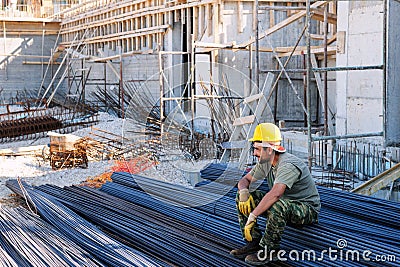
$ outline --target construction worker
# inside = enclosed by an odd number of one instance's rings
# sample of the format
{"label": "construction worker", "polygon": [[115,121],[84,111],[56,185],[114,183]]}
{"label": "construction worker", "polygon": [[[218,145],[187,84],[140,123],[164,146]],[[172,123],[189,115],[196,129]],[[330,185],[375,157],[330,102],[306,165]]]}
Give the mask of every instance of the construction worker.
{"label": "construction worker", "polygon": [[[260,123],[256,128],[253,137],[249,141],[253,142],[254,155],[259,160],[252,170],[241,179],[238,184],[238,193],[236,199],[236,203],[240,226],[243,236],[247,243],[244,247],[232,250],[230,254],[238,258],[245,258],[246,263],[253,265],[264,265],[271,261],[277,260],[277,254],[280,248],[280,243],[286,224],[297,225],[303,225],[317,223],[320,206],[320,197],[308,168],[304,162],[295,156],[286,152],[285,148],[281,146],[281,134],[279,128],[271,123]],[[249,190],[250,184],[261,179],[266,179],[270,190],[266,192]],[[267,218],[266,230],[262,236],[257,224],[257,219],[260,215]]]}

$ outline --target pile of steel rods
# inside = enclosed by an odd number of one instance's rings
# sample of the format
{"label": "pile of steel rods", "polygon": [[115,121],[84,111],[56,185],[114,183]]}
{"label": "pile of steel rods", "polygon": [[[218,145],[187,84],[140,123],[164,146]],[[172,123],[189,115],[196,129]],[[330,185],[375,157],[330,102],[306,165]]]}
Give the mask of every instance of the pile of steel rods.
{"label": "pile of steel rods", "polygon": [[202,177],[203,177],[208,180],[214,181],[218,179],[221,180],[221,178],[224,179],[233,179],[237,180],[239,179],[247,173],[247,171],[243,171],[238,169],[234,167],[229,166],[229,164],[221,163],[210,163],[204,168],[200,171],[201,178]]}
{"label": "pile of steel rods", "polygon": [[[387,255],[395,255],[398,260],[400,255],[398,249],[398,236],[400,233],[400,222],[397,218],[400,213],[400,204],[398,203],[357,194],[330,189],[323,187],[318,187],[321,198],[322,207],[320,215],[320,223],[300,230],[296,228],[290,227],[289,231],[286,231],[284,239],[293,240],[293,243],[301,243],[310,244],[317,243],[318,239],[329,238],[334,238],[333,241],[341,239],[347,240],[350,249],[359,249],[359,253],[367,249],[371,250],[374,254]],[[224,165],[219,166],[217,164],[206,167],[210,169],[203,172],[211,175],[214,181],[224,170]],[[295,237],[299,234],[304,234],[309,235],[315,239],[306,241]],[[329,243],[325,242],[321,242],[321,252]],[[331,242],[331,247],[337,249],[335,242]],[[214,186],[218,188],[217,183],[210,183]],[[384,264],[395,264],[390,262]],[[234,205],[234,201],[230,204]]]}
{"label": "pile of steel rods", "polygon": [[0,209],[0,241],[2,249],[0,259],[1,266],[36,266],[34,267],[44,266],[103,266],[97,261],[90,259],[89,253],[83,250],[65,236],[35,215],[22,208],[13,209],[2,207]]}
{"label": "pile of steel rods", "polygon": [[[391,202],[379,200],[369,197],[342,192],[324,188],[320,188],[321,199],[323,208],[320,214],[320,223],[312,226],[306,226],[301,229],[293,227],[288,227],[283,238],[282,247],[289,251],[296,250],[312,249],[317,253],[330,248],[338,250],[336,242],[340,240],[346,240],[349,246],[347,250],[357,250],[360,254],[366,250],[370,250],[376,255],[395,255],[398,259],[400,256],[395,244],[398,244],[397,238],[400,233],[399,228],[398,214],[400,214],[400,204]],[[222,211],[215,205],[214,212],[216,216],[196,219],[196,216],[190,216],[194,219],[188,222],[199,225],[208,232],[223,229],[229,232],[239,231],[232,221],[236,219],[236,214],[230,208],[235,205],[233,198],[223,198],[226,206],[226,212]],[[102,189],[111,194],[119,195],[125,199],[137,203],[140,197],[140,203],[147,204],[145,199],[147,194],[134,191],[137,186],[131,180],[132,189],[126,188],[119,190],[120,186],[112,184],[121,182],[123,174],[114,174],[114,183],[104,185]],[[147,207],[158,210],[160,206],[160,212],[167,210],[169,215],[184,217],[184,212],[178,207],[165,208],[163,201],[156,204],[152,203]],[[365,262],[347,262],[342,266],[364,266],[369,264]],[[238,237],[224,232],[223,237],[237,241]],[[265,220],[259,219],[259,226],[265,225]],[[226,220],[217,221],[219,215]],[[154,187],[162,186],[157,181]],[[396,264],[388,262],[388,267]],[[200,206],[195,209],[208,209]],[[218,187],[218,183],[212,183],[213,186]],[[320,262],[316,265],[320,266],[324,263]],[[174,197],[167,194],[167,198]],[[231,222],[227,225],[226,219]],[[125,186],[130,183],[125,181]],[[125,178],[129,179],[128,173]],[[195,214],[191,209],[190,213]],[[206,227],[212,225],[215,227]]]}
{"label": "pile of steel rods", "polygon": [[218,192],[213,190],[214,193],[208,191],[208,186],[204,186],[200,188],[190,189],[183,186],[171,184],[141,176],[127,173],[120,172],[118,173],[113,173],[111,179],[120,184],[146,191],[155,197],[159,197],[168,202],[168,201],[173,205],[179,205],[191,207],[196,206],[202,206],[206,204],[212,203],[221,198],[232,189],[232,186],[224,187]]}
{"label": "pile of steel rods", "polygon": [[0,114],[0,143],[5,142],[38,138],[46,135],[48,131],[56,130],[62,133],[66,133],[74,131],[80,128],[85,127],[98,123],[98,114],[92,111],[86,110],[75,110],[64,108],[53,108],[49,109],[41,109],[13,112],[4,114]]}
{"label": "pile of steel rods", "polygon": [[82,248],[90,252],[96,259],[109,266],[119,266],[123,267],[130,266],[161,266],[152,260],[142,253],[123,244],[111,238],[95,226],[72,211],[59,202],[54,198],[40,191],[32,189],[29,185],[21,189],[16,180],[10,180],[6,182],[8,188],[28,199],[35,207],[43,219]]}
{"label": "pile of steel rods", "polygon": [[125,239],[136,247],[142,249],[176,265],[181,266],[186,266],[189,261],[191,266],[210,266],[214,265],[221,266],[237,266],[243,263],[229,256],[229,250],[238,244],[221,239],[209,233],[170,217],[112,196],[100,191],[89,188],[75,187],[70,187],[62,189],[54,186],[40,186],[39,189],[61,200],[63,203],[113,234]]}
{"label": "pile of steel rods", "polygon": [[[71,225],[84,229],[87,225],[74,217],[73,224],[66,223],[64,217],[71,216],[62,209],[56,208],[63,205],[51,198],[56,198],[71,209],[125,242],[156,257],[161,261],[160,265],[173,264],[177,266],[243,266],[244,262],[229,257],[229,249],[244,244],[239,228],[235,206],[236,188],[231,184],[239,178],[234,176],[236,170],[228,170],[232,175],[231,179],[219,179],[218,175],[224,175],[225,169],[218,165],[208,165],[209,169],[202,173],[202,178],[207,178],[207,174],[213,177],[216,182],[207,183],[207,190],[191,189],[152,179],[126,173],[116,173],[112,175],[113,182],[107,183],[99,190],[76,187],[61,188],[53,186],[41,186],[34,190],[27,189],[27,193],[38,208],[40,214],[54,225],[66,228],[69,233]],[[285,250],[286,261],[271,264],[270,266],[397,266],[396,261],[376,262],[376,256],[387,256],[398,261],[400,254],[398,247],[400,204],[345,192],[319,187],[322,206],[318,224],[301,227],[287,226],[282,241],[281,248]],[[263,232],[267,220],[260,216],[257,222]],[[86,250],[85,237],[79,242],[69,237]],[[108,251],[102,251],[105,255],[95,257],[104,262],[103,257],[109,257]],[[217,182],[228,181],[228,186]],[[221,191],[227,191],[228,195],[222,196]],[[264,183],[261,190],[268,190]],[[372,252],[365,259],[366,251]],[[38,194],[37,189],[45,193]],[[80,236],[88,231],[83,230]]]}
{"label": "pile of steel rods", "polygon": [[[170,217],[192,225],[200,229],[202,229],[215,235],[222,239],[230,241],[239,244],[243,241],[239,229],[239,225],[236,219],[234,221],[223,218],[223,217],[214,215],[204,211],[192,208],[180,206],[172,205],[170,203],[159,198],[154,198],[145,192],[136,189],[123,186],[113,182],[114,183],[107,183],[102,186],[101,190],[111,195],[117,196],[120,198],[142,206],[146,208],[166,215]],[[224,206],[229,210],[230,206]]]}
{"label": "pile of steel rods", "polygon": [[[231,203],[225,205],[225,209],[232,210],[224,214],[231,219],[227,219],[221,216],[212,214],[202,211],[202,207],[192,208],[174,206],[153,197],[145,192],[132,188],[120,185],[114,182],[110,183],[106,183],[101,189],[101,190],[145,207],[149,209],[163,213],[171,217],[181,220],[219,236],[224,239],[230,240],[243,245],[243,243],[237,220],[236,212],[230,208],[235,206],[234,199],[230,199]],[[290,266],[332,266],[329,264],[321,264],[317,265],[312,262],[302,262],[300,265],[290,262]],[[285,239],[283,246],[290,248],[294,247],[294,245],[288,243]],[[260,226],[265,224],[265,219],[260,217]],[[300,241],[298,248],[302,248]],[[285,266],[280,262],[278,266]],[[219,213],[217,209],[215,213]],[[265,230],[261,226],[262,231]]]}

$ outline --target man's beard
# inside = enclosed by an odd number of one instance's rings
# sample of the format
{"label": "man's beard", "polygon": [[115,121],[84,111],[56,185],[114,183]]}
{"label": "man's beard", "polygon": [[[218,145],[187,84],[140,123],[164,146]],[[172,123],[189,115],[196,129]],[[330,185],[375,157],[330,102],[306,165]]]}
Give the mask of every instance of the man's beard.
{"label": "man's beard", "polygon": [[262,164],[267,163],[271,160],[268,159],[264,159],[266,158],[262,159],[261,160],[261,156],[259,159],[259,163]]}

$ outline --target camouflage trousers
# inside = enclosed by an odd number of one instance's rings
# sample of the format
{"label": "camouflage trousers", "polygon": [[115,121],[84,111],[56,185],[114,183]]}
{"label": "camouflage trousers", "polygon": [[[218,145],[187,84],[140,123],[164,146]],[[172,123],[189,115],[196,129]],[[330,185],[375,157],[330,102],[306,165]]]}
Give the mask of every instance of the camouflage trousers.
{"label": "camouflage trousers", "polygon": [[[270,250],[280,250],[280,244],[284,229],[287,224],[298,226],[310,224],[314,223],[318,223],[318,213],[310,206],[300,201],[284,199],[279,199],[264,213],[261,216],[267,219],[264,236],[263,237],[257,223],[251,233],[253,240],[257,239],[261,239],[259,245]],[[238,214],[239,222],[243,237],[244,237],[244,228],[248,217],[239,211],[238,206],[239,199],[238,198],[239,194],[237,194],[236,201],[236,206]],[[250,192],[254,200],[256,206],[258,205],[266,193],[259,191]]]}

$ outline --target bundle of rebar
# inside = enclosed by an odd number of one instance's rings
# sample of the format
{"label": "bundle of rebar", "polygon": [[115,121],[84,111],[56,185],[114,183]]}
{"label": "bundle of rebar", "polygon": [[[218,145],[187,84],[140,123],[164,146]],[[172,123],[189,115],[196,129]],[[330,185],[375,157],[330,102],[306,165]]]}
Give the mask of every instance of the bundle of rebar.
{"label": "bundle of rebar", "polygon": [[82,249],[61,233],[35,215],[22,208],[10,209],[12,208],[0,207],[0,248],[0,266],[33,266],[37,267],[44,266],[104,266],[99,262],[90,258],[88,252]]}
{"label": "bundle of rebar", "polygon": [[64,235],[84,249],[88,251],[91,255],[99,261],[109,266],[119,266],[123,267],[130,266],[161,266],[158,262],[151,259],[143,253],[125,245],[118,241],[110,237],[100,230],[94,225],[81,217],[58,201],[54,198],[25,184],[21,187],[17,180],[9,180],[6,184],[11,189],[22,196],[26,197],[26,200],[31,202],[45,221],[54,227]]}
{"label": "bundle of rebar", "polygon": [[[109,194],[139,205],[153,211],[161,213],[170,217],[189,224],[218,236],[216,240],[221,239],[236,243],[240,246],[242,239],[236,217],[233,221],[231,215],[236,213],[234,205],[228,204],[223,204],[223,201],[227,201],[227,199],[221,199],[221,205],[214,204],[210,204],[201,211],[200,208],[186,207],[177,204],[173,205],[171,200],[158,196],[152,195],[140,190],[112,182],[103,185],[100,190]],[[220,212],[225,215],[220,216],[215,214]],[[224,217],[230,217],[228,219]],[[178,195],[179,193],[174,194]]]}
{"label": "bundle of rebar", "polygon": [[210,266],[214,264],[220,266],[224,265],[233,266],[237,266],[240,262],[229,256],[229,249],[236,244],[219,238],[209,233],[178,220],[132,203],[126,202],[121,199],[97,190],[74,187],[70,187],[62,189],[54,187],[46,187],[42,186],[38,188],[63,200],[65,204],[114,234],[123,238],[138,248],[144,249],[166,261],[179,266],[187,266],[187,261],[192,266]]}
{"label": "bundle of rebar", "polygon": [[96,113],[79,111],[62,108],[54,108],[52,109],[42,109],[14,112],[0,114],[0,142],[8,142],[36,138],[44,136],[49,131],[54,130],[58,130],[63,133],[66,133],[74,131],[80,128],[89,126],[98,122],[98,114]]}
{"label": "bundle of rebar", "polygon": [[156,100],[151,94],[145,83],[130,82],[126,81],[123,85],[123,97],[121,89],[116,92],[104,90],[97,85],[97,91],[93,92],[92,96],[95,100],[103,105],[107,111],[121,117],[129,118],[134,120],[138,123],[145,125],[148,117],[155,126],[159,123],[160,119],[159,105]]}
{"label": "bundle of rebar", "polygon": [[[396,219],[400,213],[400,204],[398,203],[357,194],[335,190],[319,186],[318,189],[321,199],[322,207],[320,215],[320,224],[300,230],[293,228],[296,232],[304,230],[310,234],[310,231],[320,233],[328,230],[330,235],[336,234],[338,240],[344,238],[348,241],[354,239],[356,244],[351,244],[361,249],[364,245],[377,246],[376,250],[370,249],[375,253],[380,250],[383,254],[391,254],[382,249],[386,247],[398,257],[399,253],[395,248],[398,244],[397,236],[400,232],[400,222]],[[211,175],[211,180],[215,180],[218,176],[223,174],[226,166],[216,164],[207,166],[207,170],[203,170],[202,174],[206,173]],[[212,182],[212,186],[218,188],[222,186]],[[267,191],[268,187],[260,188]],[[207,177],[202,175],[203,179]]]}
{"label": "bundle of rebar", "polygon": [[[390,255],[395,258],[399,258],[399,252],[397,248],[400,225],[396,214],[400,214],[400,204],[391,202],[378,200],[368,197],[337,191],[330,189],[320,188],[322,207],[319,224],[304,227],[300,229],[291,225],[286,228],[281,247],[287,251],[297,251],[312,250],[318,254],[330,248],[339,252],[343,248],[342,253],[362,253],[368,249],[376,255]],[[241,238],[236,220],[236,212],[231,208],[236,206],[233,198],[223,198],[225,203],[221,205],[216,203],[213,207],[212,214],[200,210],[208,207],[197,207],[190,210],[167,204],[174,195],[167,195],[164,202],[158,195],[156,200],[150,201],[151,197],[146,192],[141,192],[136,189],[118,185],[120,173],[114,182],[103,185],[102,190],[130,201],[144,205],[149,208],[183,220],[187,218],[184,214],[191,213],[190,218],[187,222],[229,239],[229,240],[239,242]],[[301,262],[301,264],[289,262],[295,266],[332,266],[327,255],[323,262]],[[368,266],[368,262],[361,260],[337,263],[342,266]],[[260,216],[258,221],[262,231],[266,221]],[[337,242],[342,241],[349,247],[338,247]],[[395,262],[386,262],[387,266],[395,266]],[[161,187],[162,185],[156,182],[153,187]],[[216,182],[211,185],[218,187]]]}
{"label": "bundle of rebar", "polygon": [[[207,191],[195,190],[147,178],[124,173],[113,173],[113,182],[107,183],[99,190],[72,187],[60,188],[53,186],[41,186],[37,189],[59,200],[70,208],[89,219],[109,232],[138,248],[152,252],[165,263],[174,263],[179,266],[243,266],[243,262],[229,258],[229,248],[240,246],[243,242],[238,223],[234,195],[223,196]],[[331,266],[397,266],[393,259],[400,259],[397,237],[400,233],[400,223],[397,218],[400,213],[400,204],[319,187],[322,205],[318,224],[299,227],[287,225],[280,247],[287,253],[284,261],[271,264],[270,266]],[[266,223],[266,218],[259,216],[258,221],[259,228],[263,231]],[[212,181],[209,185],[215,191],[225,186]],[[377,263],[376,256],[382,256],[389,260]],[[187,203],[202,203],[206,204],[188,207]],[[218,170],[208,170],[216,176],[218,176]],[[224,168],[216,167],[222,175]],[[55,216],[49,213],[42,216]]]}
{"label": "bundle of rebar", "polygon": [[208,191],[208,185],[192,189],[179,185],[175,185],[135,174],[119,172],[112,174],[111,179],[116,183],[130,187],[143,190],[152,195],[161,198],[165,201],[169,202],[173,205],[179,205],[187,207],[192,207],[203,206],[214,202],[219,199],[224,197],[224,195],[230,191],[234,185],[228,185],[225,187],[221,187],[219,191],[214,190]]}

